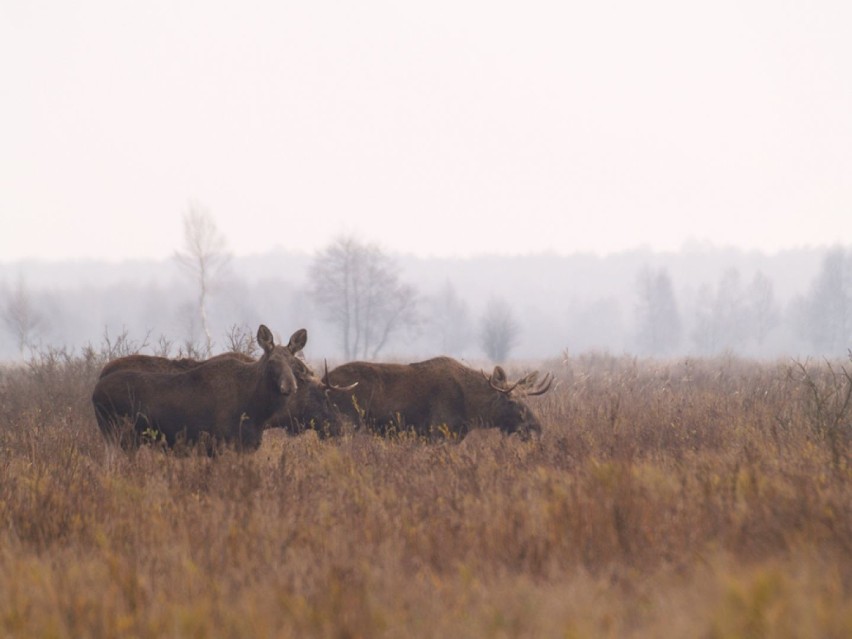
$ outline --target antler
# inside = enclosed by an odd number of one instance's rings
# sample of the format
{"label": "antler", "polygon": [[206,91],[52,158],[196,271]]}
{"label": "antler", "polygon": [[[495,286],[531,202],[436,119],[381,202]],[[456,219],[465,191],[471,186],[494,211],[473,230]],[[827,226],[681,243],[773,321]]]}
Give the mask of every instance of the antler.
{"label": "antler", "polygon": [[480,371],[484,378],[488,381],[490,386],[495,390],[502,393],[507,394],[511,393],[519,384],[520,380],[512,385],[505,388],[497,385],[493,382],[492,378],[486,375],[484,371],[480,370]]}
{"label": "antler", "polygon": [[324,374],[322,378],[322,383],[326,391],[330,390],[343,391],[349,391],[355,388],[358,384],[358,381],[352,384],[347,386],[336,386],[330,383],[328,373],[327,360],[324,360]]}
{"label": "antler", "polygon": [[[540,383],[533,389],[526,392],[527,396],[536,396],[541,395],[547,392],[551,388],[554,378],[554,377],[551,373],[547,373]],[[530,380],[531,382],[535,380],[535,376]]]}
{"label": "antler", "polygon": [[[490,377],[481,370],[480,372],[489,383],[491,387],[501,393],[508,394],[518,387],[525,389],[533,385],[537,379],[538,375],[538,371],[534,371],[516,382],[506,387],[502,387],[495,384]],[[530,396],[536,396],[544,394],[551,388],[554,378],[551,373],[547,373],[538,385],[530,390],[525,390],[525,395]]]}

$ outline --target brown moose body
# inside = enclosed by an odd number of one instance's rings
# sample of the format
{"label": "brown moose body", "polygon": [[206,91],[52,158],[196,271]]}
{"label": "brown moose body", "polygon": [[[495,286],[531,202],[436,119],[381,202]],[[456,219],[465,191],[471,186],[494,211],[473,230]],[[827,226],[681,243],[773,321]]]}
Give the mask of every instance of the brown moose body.
{"label": "brown moose body", "polygon": [[[296,434],[308,429],[315,429],[320,437],[340,434],[343,423],[339,412],[331,403],[327,394],[329,387],[308,366],[301,358],[301,352],[307,341],[307,332],[302,329],[294,334],[288,346],[294,355],[299,355],[292,361],[292,368],[296,381],[296,389],[284,407],[276,411],[266,424],[267,428],[282,427],[292,434]],[[118,371],[131,371],[151,373],[178,373],[192,370],[202,364],[232,359],[245,363],[254,363],[255,359],[248,355],[236,352],[228,352],[203,360],[187,358],[172,359],[166,357],[136,354],[116,359],[106,364],[101,373],[101,379]]]}
{"label": "brown moose body", "polygon": [[260,445],[263,430],[271,416],[285,409],[297,390],[297,381],[293,371],[297,361],[295,354],[304,344],[306,333],[303,329],[295,333],[287,346],[276,345],[268,328],[261,324],[257,338],[264,353],[258,361],[249,362],[232,357],[218,357],[200,363],[186,370],[170,372],[132,369],[114,366],[99,378],[92,399],[98,426],[106,438],[128,448],[134,446],[146,435],[163,440],[171,447],[182,440],[189,444],[204,440],[211,452],[220,443],[234,444],[239,450],[254,450]]}
{"label": "brown moose body", "polygon": [[409,364],[351,362],[335,368],[328,375],[330,383],[340,386],[358,383],[351,391],[332,391],[332,397],[338,408],[356,422],[384,434],[397,430],[412,430],[419,435],[434,436],[442,432],[462,437],[474,427],[496,427],[506,433],[517,433],[523,437],[541,433],[541,424],[523,398],[542,394],[551,388],[552,377],[548,376],[536,385],[537,373],[532,373],[513,384],[508,381],[504,370],[497,365],[490,377],[449,357],[439,357],[421,362]]}

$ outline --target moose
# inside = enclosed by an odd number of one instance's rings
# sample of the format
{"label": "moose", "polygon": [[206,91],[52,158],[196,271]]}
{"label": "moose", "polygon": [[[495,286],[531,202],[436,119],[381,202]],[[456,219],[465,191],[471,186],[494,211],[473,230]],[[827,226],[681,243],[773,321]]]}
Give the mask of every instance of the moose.
{"label": "moose", "polygon": [[463,437],[473,428],[496,427],[508,434],[515,433],[526,440],[531,434],[541,435],[541,424],[523,400],[524,396],[540,396],[550,389],[554,378],[548,374],[539,382],[537,371],[511,384],[503,368],[497,365],[490,376],[468,367],[449,357],[439,357],[421,362],[408,364],[352,362],[341,365],[326,373],[329,383],[342,386],[358,382],[352,391],[332,391],[331,395],[337,407],[355,423],[385,435],[395,431],[413,430],[417,435],[433,438],[442,433]]}
{"label": "moose", "polygon": [[257,342],[264,351],[259,360],[250,362],[238,357],[219,356],[182,370],[139,370],[114,362],[107,365],[93,390],[92,401],[99,428],[106,438],[126,448],[134,447],[147,436],[152,436],[170,446],[183,442],[189,445],[200,442],[211,455],[222,444],[232,444],[240,451],[250,451],[259,448],[263,431],[271,417],[287,409],[299,389],[295,372],[303,366],[296,356],[306,343],[307,333],[303,328],[295,332],[286,346],[276,345],[272,333],[264,324],[257,331]]}
{"label": "moose", "polygon": [[[265,428],[282,427],[291,434],[296,434],[308,429],[314,429],[320,437],[341,434],[343,424],[340,413],[330,402],[327,392],[332,389],[325,378],[318,377],[301,358],[301,352],[307,340],[307,332],[303,329],[294,333],[290,343],[296,347],[293,351],[297,356],[291,365],[297,384],[297,389],[284,408],[276,412],[268,421]],[[189,371],[204,363],[232,359],[245,363],[254,363],[255,359],[246,354],[237,352],[227,352],[202,361],[190,358],[171,359],[166,357],[136,354],[115,359],[105,365],[100,374],[101,379],[117,371],[130,371],[160,373],[175,373]],[[334,388],[334,390],[348,390],[341,388]]]}

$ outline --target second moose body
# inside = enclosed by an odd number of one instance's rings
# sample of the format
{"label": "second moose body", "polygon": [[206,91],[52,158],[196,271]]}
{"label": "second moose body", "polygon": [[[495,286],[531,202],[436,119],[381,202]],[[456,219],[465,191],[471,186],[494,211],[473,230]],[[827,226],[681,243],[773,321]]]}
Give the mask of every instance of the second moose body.
{"label": "second moose body", "polygon": [[335,404],[357,424],[363,424],[385,434],[394,430],[412,430],[419,435],[432,436],[442,433],[463,436],[473,428],[496,427],[507,433],[517,433],[523,437],[541,433],[541,424],[523,399],[523,395],[539,395],[549,390],[553,378],[547,377],[536,385],[537,373],[533,373],[513,384],[509,382],[503,369],[497,365],[490,377],[451,358],[439,357],[425,361],[409,364],[384,364],[365,362],[352,362],[339,366],[327,374],[330,383],[338,387],[358,382],[354,390],[346,392],[335,390],[331,392]]}

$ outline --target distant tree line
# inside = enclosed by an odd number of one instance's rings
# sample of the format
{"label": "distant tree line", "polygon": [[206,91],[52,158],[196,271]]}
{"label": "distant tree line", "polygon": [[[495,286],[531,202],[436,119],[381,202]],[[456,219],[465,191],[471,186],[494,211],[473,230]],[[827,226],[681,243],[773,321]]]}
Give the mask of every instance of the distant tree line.
{"label": "distant tree line", "polygon": [[786,322],[794,332],[808,344],[812,353],[823,355],[842,355],[852,347],[852,252],[837,247],[825,255],[819,272],[806,293],[794,299],[785,314],[776,300],[772,281],[760,271],[745,285],[737,269],[727,269],[715,285],[705,284],[698,291],[694,306],[693,328],[688,337],[692,347],[684,349],[682,329],[683,318],[674,293],[670,275],[666,269],[641,271],[637,284],[636,323],[636,349],[643,354],[664,355],[685,350],[705,355],[742,351],[750,345],[763,346],[772,333]]}
{"label": "distant tree line", "polygon": [[797,301],[796,316],[798,330],[807,337],[816,352],[824,354],[836,354],[852,347],[852,252],[837,248],[828,253],[823,260],[822,268],[806,294]]}
{"label": "distant tree line", "polygon": [[[575,283],[556,279],[507,282],[508,277],[490,277],[488,287],[475,288],[449,271],[442,282],[426,290],[408,279],[400,261],[374,244],[341,235],[312,257],[299,277],[271,270],[250,283],[226,267],[233,261],[207,210],[194,203],[184,217],[184,249],[176,254],[176,262],[189,277],[161,286],[118,284],[106,288],[86,287],[74,290],[32,288],[22,273],[10,282],[0,280],[0,359],[25,356],[29,350],[48,345],[80,346],[130,332],[143,345],[161,335],[158,350],[201,356],[230,347],[236,329],[251,334],[262,321],[284,332],[309,327],[312,348],[347,360],[444,354],[504,361],[513,356],[529,357],[529,343],[548,343],[546,353],[595,349],[662,357],[690,354],[710,356],[726,352],[771,356],[787,353],[844,356],[852,345],[852,250],[839,247],[825,252],[806,289],[782,302],[777,299],[774,281],[758,268],[745,279],[738,268],[722,270],[717,280],[694,286],[676,284],[679,273],[667,267],[636,264],[628,295],[563,299]],[[544,290],[553,305],[530,302],[529,288],[534,285]],[[481,268],[486,271],[500,264],[491,260]]]}
{"label": "distant tree line", "polygon": [[[376,359],[393,339],[410,338],[423,331],[433,332],[440,344],[442,353],[452,353],[464,347],[472,332],[468,307],[449,283],[437,294],[422,300],[415,287],[403,282],[398,264],[376,245],[362,242],[352,236],[341,236],[315,257],[309,272],[311,295],[323,318],[337,330],[343,355],[347,359]],[[484,353],[493,361],[504,361],[516,344],[520,328],[510,305],[502,299],[494,298],[487,307],[480,321],[479,342]]]}

